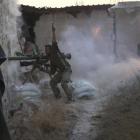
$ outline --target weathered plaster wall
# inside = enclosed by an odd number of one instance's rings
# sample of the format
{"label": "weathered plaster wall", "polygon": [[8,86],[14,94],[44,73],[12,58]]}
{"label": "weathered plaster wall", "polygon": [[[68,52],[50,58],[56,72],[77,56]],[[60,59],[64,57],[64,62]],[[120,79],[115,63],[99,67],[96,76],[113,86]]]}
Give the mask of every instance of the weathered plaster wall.
{"label": "weathered plaster wall", "polygon": [[140,26],[140,21],[139,16],[140,18],[140,12],[139,10],[131,9],[132,10],[118,9],[120,10],[116,10],[117,19],[116,23],[117,31],[117,48],[119,57],[124,58],[132,56],[136,56],[137,54],[137,44],[140,43],[140,31],[139,24]]}
{"label": "weathered plaster wall", "polygon": [[71,33],[74,29],[73,35],[71,34],[73,36],[68,36],[69,40],[75,35],[75,32],[78,32],[80,36],[75,36],[77,37],[76,39],[80,41],[82,39],[79,37],[83,36],[84,37],[85,35],[85,39],[90,38],[90,40],[96,44],[95,46],[97,47],[99,51],[102,51],[101,47],[106,48],[108,48],[111,52],[112,50],[112,37],[111,39],[112,33],[112,18],[108,16],[107,12],[104,10],[96,10],[92,12],[91,15],[88,15],[84,13],[79,13],[76,18],[71,15],[64,12],[62,14],[62,12],[55,14],[43,15],[41,16],[39,21],[37,22],[35,27],[36,39],[37,44],[42,48],[45,44],[50,43],[51,43],[52,38],[51,40],[52,35],[51,30],[51,25],[53,21],[55,23],[57,39],[58,39],[58,42],[65,42],[66,37],[65,34],[65,33],[71,29]]}
{"label": "weathered plaster wall", "polygon": [[[83,12],[79,13],[76,18],[71,15],[64,12],[59,12],[55,14],[43,14],[40,18],[36,23],[34,30],[36,35],[36,42],[38,46],[42,49],[44,48],[45,44],[51,43],[52,38],[51,27],[52,22],[55,23],[57,39],[59,44],[60,49],[65,52],[69,52],[72,54],[72,58],[71,63],[74,77],[81,77],[85,79],[94,79],[93,72],[97,70],[102,68],[114,63],[113,44],[113,17],[109,16],[106,10],[96,10],[92,11],[90,15]],[[116,24],[117,34],[117,51],[119,58],[124,59],[133,57],[137,57],[137,45],[139,42],[139,12],[134,11],[134,12],[118,11],[116,12],[117,16]]]}
{"label": "weathered plaster wall", "polygon": [[[74,30],[73,34],[71,33],[72,36],[69,35],[69,41],[78,31],[79,35],[76,39],[80,41],[81,40],[80,35],[85,36],[85,39],[90,38],[90,41],[94,42],[94,46],[98,51],[102,52],[113,52],[113,20],[108,14],[105,10],[93,10],[91,14],[90,15],[83,12],[79,13],[76,18],[72,16],[72,15],[65,12],[59,12],[54,14],[50,14],[42,15],[34,28],[36,36],[36,42],[42,49],[45,44],[50,43],[51,43],[51,26],[52,22],[54,22],[56,27],[56,31],[58,42],[61,43],[65,44],[66,38],[66,32],[70,32],[70,30]],[[130,55],[135,56],[137,53],[137,45],[140,41],[139,40],[140,31],[139,30],[139,24],[140,20],[139,19],[140,13],[138,9],[124,10],[126,9],[117,9],[116,12],[117,20],[116,18],[117,46],[117,52],[119,57],[124,58],[125,58]]]}
{"label": "weathered plaster wall", "polygon": [[48,14],[50,15],[42,15],[39,20],[36,24],[35,28],[36,38],[36,42],[39,47],[43,49],[44,45],[50,43],[51,43],[52,37],[51,26],[53,21],[54,21],[56,29],[57,41],[58,39],[59,47],[60,49],[65,52],[70,52],[72,55],[71,65],[72,65],[73,72],[76,76],[80,77],[82,72],[82,78],[87,78],[91,77],[88,72],[92,70],[92,71],[97,69],[102,65],[106,64],[106,62],[112,63],[113,59],[113,55],[112,53],[113,49],[112,32],[112,19],[105,10],[95,10],[89,15],[88,15],[83,12],[79,13],[76,18],[71,15],[64,12],[63,13],[61,12],[54,15]]}

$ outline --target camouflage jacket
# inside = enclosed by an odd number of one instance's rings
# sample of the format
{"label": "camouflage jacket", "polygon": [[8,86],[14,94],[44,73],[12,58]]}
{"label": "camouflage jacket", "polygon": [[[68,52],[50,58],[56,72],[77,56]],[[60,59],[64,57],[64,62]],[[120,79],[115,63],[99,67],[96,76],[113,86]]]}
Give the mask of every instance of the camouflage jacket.
{"label": "camouflage jacket", "polygon": [[58,69],[58,71],[62,71],[62,72],[66,70],[67,69],[71,69],[71,66],[70,65],[64,56],[60,51],[56,42],[53,42],[52,44],[51,51],[50,60],[51,70],[52,72],[50,73],[55,73]]}

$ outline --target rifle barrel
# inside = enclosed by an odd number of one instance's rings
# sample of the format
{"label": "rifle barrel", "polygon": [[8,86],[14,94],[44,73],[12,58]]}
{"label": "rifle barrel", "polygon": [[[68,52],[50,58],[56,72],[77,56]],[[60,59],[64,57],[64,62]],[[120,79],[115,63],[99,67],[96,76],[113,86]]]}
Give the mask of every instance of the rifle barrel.
{"label": "rifle barrel", "polygon": [[14,60],[12,61],[19,60],[32,60],[41,59],[45,59],[45,60],[49,58],[46,56],[21,56],[19,57],[7,57],[7,60]]}

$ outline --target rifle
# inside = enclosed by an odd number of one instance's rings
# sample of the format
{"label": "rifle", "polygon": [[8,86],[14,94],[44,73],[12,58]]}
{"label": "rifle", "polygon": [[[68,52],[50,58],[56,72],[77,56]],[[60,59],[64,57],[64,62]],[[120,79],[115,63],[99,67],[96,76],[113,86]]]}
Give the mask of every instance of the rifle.
{"label": "rifle", "polygon": [[[41,55],[43,56],[34,55],[36,56],[29,56],[23,55],[25,56],[20,56],[6,57],[5,59],[9,60],[13,61],[12,60],[16,61],[16,60],[20,61],[18,60],[48,60],[48,57],[44,55],[45,56]],[[1,58],[0,57],[0,59],[1,59]]]}
{"label": "rifle", "polygon": [[55,29],[53,22],[52,25],[52,47],[55,47],[56,51],[57,49],[57,54],[60,56],[62,61],[64,65],[68,65],[68,64],[65,59],[71,59],[71,54],[70,53],[66,54],[62,53],[59,48],[57,43]]}
{"label": "rifle", "polygon": [[[41,71],[43,70],[40,68],[45,65],[46,67],[46,71],[44,70],[42,71],[47,73],[48,73],[47,68],[48,67],[50,66],[48,64],[47,66],[48,60],[49,62],[48,56],[44,55],[27,56],[23,55],[22,56],[8,57],[4,58],[7,60],[14,61],[20,61],[20,66],[23,67],[32,66],[32,69],[28,72],[30,73],[28,77],[27,78],[23,83],[24,84],[28,79],[32,79],[33,76],[32,75],[35,70],[38,69]],[[2,59],[1,57],[0,59]]]}

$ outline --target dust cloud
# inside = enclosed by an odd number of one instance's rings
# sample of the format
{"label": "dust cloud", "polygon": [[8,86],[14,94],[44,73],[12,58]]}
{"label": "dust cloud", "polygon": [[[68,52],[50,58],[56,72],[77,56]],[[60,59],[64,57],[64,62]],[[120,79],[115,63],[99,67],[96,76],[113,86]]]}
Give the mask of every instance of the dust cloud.
{"label": "dust cloud", "polygon": [[[137,55],[137,54],[132,53],[130,56],[131,48],[130,49],[126,46],[127,57],[124,59],[122,59],[123,57],[118,58],[118,62],[114,61],[115,59],[112,49],[113,48],[107,49],[106,47],[102,46],[102,48],[98,48],[98,44],[96,44],[96,40],[91,34],[87,33],[85,28],[81,29],[74,26],[68,26],[64,32],[62,33],[61,40],[59,43],[61,47],[62,51],[71,53],[72,54],[72,58],[70,62],[72,66],[73,72],[73,79],[83,79],[92,82],[92,83],[100,88],[107,88],[116,87],[124,81],[126,81],[138,74],[140,70],[140,60]],[[100,28],[96,28],[97,29],[91,32],[98,35],[100,31]],[[102,42],[103,45],[107,42]]]}

